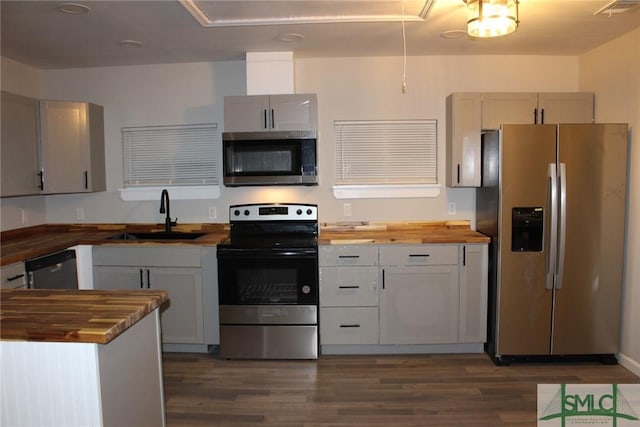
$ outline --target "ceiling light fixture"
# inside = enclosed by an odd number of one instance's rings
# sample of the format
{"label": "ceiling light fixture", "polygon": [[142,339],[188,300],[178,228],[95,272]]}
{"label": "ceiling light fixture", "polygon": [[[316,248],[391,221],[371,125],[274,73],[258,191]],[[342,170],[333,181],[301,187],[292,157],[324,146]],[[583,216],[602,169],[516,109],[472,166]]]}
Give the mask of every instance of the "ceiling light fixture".
{"label": "ceiling light fixture", "polygon": [[284,42],[291,43],[302,41],[305,37],[301,34],[295,33],[284,33],[277,36],[276,35],[276,40]]}
{"label": "ceiling light fixture", "polygon": [[123,48],[138,48],[143,46],[144,44],[141,42],[136,40],[126,39],[127,40],[122,40],[118,41],[118,46],[122,47]]}
{"label": "ceiling light fixture", "polygon": [[518,28],[519,22],[518,8],[519,0],[463,0],[466,4],[468,14],[467,29],[469,36],[482,38],[502,36],[513,32]]}
{"label": "ceiling light fixture", "polygon": [[89,13],[91,9],[87,6],[83,4],[75,3],[62,3],[57,6],[59,11],[63,13],[70,14],[84,14]]}

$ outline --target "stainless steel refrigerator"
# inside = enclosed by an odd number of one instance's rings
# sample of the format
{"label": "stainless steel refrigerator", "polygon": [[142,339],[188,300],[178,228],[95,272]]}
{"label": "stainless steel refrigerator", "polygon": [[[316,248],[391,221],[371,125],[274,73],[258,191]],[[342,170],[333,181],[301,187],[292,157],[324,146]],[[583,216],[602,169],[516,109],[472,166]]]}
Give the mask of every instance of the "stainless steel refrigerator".
{"label": "stainless steel refrigerator", "polygon": [[482,137],[482,187],[477,189],[477,230],[491,237],[490,251],[489,328],[488,352],[499,365],[509,363],[514,357],[543,356],[598,356],[605,362],[615,362],[613,355],[618,351],[626,201],[628,126],[624,124],[562,124],[558,125],[503,125],[499,131],[488,131]]}

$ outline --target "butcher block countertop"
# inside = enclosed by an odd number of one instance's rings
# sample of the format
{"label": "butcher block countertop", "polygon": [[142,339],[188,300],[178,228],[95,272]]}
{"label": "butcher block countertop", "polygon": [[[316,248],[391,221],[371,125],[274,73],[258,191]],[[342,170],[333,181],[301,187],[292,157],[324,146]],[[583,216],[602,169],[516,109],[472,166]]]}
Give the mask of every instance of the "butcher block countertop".
{"label": "butcher block countertop", "polygon": [[168,300],[168,292],[160,290],[138,290],[132,291],[108,290],[10,290],[0,290],[0,339],[7,340],[50,342],[70,342],[107,344],[132,326],[138,321]]}
{"label": "butcher block countertop", "polygon": [[[143,245],[147,246],[168,245],[194,245],[215,246],[227,239],[229,234],[229,224],[218,223],[214,224],[177,224],[172,231],[185,232],[200,232],[206,234],[193,240],[112,240],[108,238],[124,232],[162,232],[165,224],[75,224],[43,225],[1,232],[1,248],[0,265],[6,265],[49,254],[80,244],[93,245]],[[470,221],[460,220],[456,221],[400,222],[381,223],[365,222],[320,223],[319,245],[365,244],[420,244],[443,243],[461,244],[468,243],[488,243],[490,238],[470,229]]]}
{"label": "butcher block countertop", "polygon": [[347,223],[321,224],[321,230],[318,242],[321,245],[368,244],[408,244],[479,243],[489,243],[490,239],[486,236],[470,229],[470,221],[431,221],[433,222],[375,223],[363,222]]}
{"label": "butcher block countertop", "polygon": [[200,232],[205,234],[197,239],[189,240],[131,240],[127,241],[119,240],[108,240],[108,238],[124,232],[160,232],[164,230],[164,224],[62,224],[58,225],[43,225],[1,232],[1,248],[0,265],[6,265],[49,254],[80,244],[93,245],[194,245],[215,246],[224,241],[228,236],[228,224],[180,224],[171,230],[179,232]]}

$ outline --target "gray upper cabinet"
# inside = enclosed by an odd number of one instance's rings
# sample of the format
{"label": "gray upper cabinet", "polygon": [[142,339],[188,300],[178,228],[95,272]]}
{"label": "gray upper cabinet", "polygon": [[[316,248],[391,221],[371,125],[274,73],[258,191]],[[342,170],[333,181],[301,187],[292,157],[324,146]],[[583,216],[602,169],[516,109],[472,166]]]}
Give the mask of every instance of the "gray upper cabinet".
{"label": "gray upper cabinet", "polygon": [[501,124],[581,123],[594,123],[594,94],[580,92],[550,93],[506,92],[485,93],[479,92],[457,92],[449,95],[446,100],[446,185],[450,187],[479,187],[481,183],[481,136],[483,130],[499,129]]}
{"label": "gray upper cabinet", "polygon": [[40,137],[43,193],[48,194],[106,191],[103,106],[84,102],[52,101],[40,101]]}
{"label": "gray upper cabinet", "polygon": [[37,100],[3,91],[1,97],[1,186],[0,195],[3,197],[39,194],[37,175],[39,170],[38,161],[38,137],[37,132],[38,110]]}
{"label": "gray upper cabinet", "polygon": [[578,93],[538,93],[538,110],[539,118],[538,123],[595,123],[594,93],[576,92]]}
{"label": "gray upper cabinet", "polygon": [[480,163],[481,157],[481,137],[482,95],[478,93],[453,93],[446,98],[446,155],[447,159],[446,168],[446,185],[450,187],[479,187],[481,183]]}
{"label": "gray upper cabinet", "polygon": [[292,130],[313,131],[317,130],[317,98],[315,94],[297,94],[293,95],[264,95],[242,96],[226,96],[224,100],[224,132],[279,131],[288,131]]}
{"label": "gray upper cabinet", "polygon": [[562,123],[594,123],[594,94],[581,92],[573,93],[516,93],[505,92],[501,93],[482,93],[482,129],[499,129],[501,124],[539,124]]}
{"label": "gray upper cabinet", "polygon": [[499,129],[501,124],[531,124],[538,123],[537,118],[537,107],[538,97],[536,93],[515,93],[505,92],[503,93],[486,93],[482,94],[482,129]]}

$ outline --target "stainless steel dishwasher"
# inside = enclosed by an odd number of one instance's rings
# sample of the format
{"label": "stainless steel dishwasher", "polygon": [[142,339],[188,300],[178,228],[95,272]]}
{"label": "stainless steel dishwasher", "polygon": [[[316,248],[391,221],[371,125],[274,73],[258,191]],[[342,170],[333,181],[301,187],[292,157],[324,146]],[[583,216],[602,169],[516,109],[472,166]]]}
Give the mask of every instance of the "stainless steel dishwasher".
{"label": "stainless steel dishwasher", "polygon": [[74,250],[67,250],[25,261],[25,270],[27,274],[27,288],[32,289],[78,289],[78,285],[76,259],[76,254]]}

